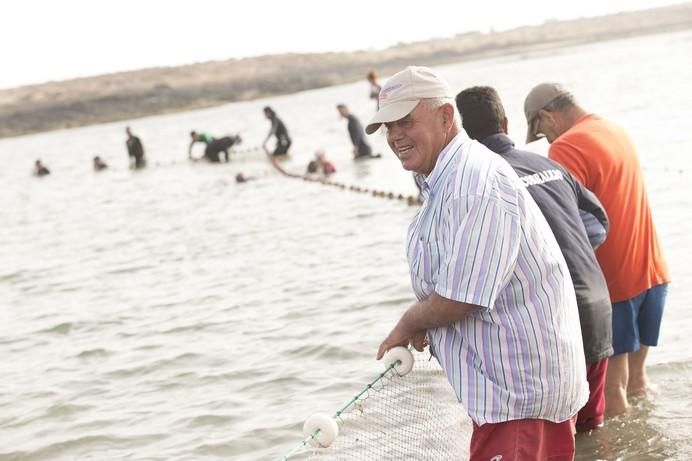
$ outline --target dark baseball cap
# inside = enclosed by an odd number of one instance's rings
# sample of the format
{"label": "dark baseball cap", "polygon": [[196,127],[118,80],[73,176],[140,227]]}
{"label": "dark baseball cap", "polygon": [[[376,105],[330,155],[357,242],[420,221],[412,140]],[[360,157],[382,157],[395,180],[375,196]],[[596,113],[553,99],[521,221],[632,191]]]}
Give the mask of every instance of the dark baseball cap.
{"label": "dark baseball cap", "polygon": [[528,127],[526,142],[529,143],[540,138],[536,133],[538,112],[560,97],[566,95],[570,94],[560,83],[541,83],[533,88],[526,97],[524,104],[524,110]]}

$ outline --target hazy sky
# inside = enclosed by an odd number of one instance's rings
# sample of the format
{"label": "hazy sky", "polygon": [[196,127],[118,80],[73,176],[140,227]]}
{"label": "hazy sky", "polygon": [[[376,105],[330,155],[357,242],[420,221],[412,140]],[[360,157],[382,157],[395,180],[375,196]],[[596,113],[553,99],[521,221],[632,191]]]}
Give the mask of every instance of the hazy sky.
{"label": "hazy sky", "polygon": [[538,24],[548,19],[564,19],[682,3],[678,0],[585,0],[569,2],[550,0],[491,0],[471,1],[455,0],[401,1],[349,0],[252,0],[248,1],[212,0],[4,0],[2,4],[2,23],[0,27],[0,88],[126,70],[285,52],[337,51],[386,47],[392,44],[448,36],[473,30],[502,30],[526,24]]}

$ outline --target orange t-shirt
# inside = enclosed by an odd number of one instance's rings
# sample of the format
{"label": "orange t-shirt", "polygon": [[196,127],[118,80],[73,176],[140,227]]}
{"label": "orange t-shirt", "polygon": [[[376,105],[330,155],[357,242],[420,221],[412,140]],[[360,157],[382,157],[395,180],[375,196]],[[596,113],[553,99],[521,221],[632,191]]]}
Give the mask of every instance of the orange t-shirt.
{"label": "orange t-shirt", "polygon": [[553,141],[549,150],[549,157],[566,167],[579,181],[599,198],[609,216],[609,232],[606,240],[596,251],[597,258],[606,279],[612,303],[629,299],[656,285],[669,282],[669,274],[661,246],[656,233],[637,153],[632,141],[622,127],[590,113],[583,117],[571,128]]}

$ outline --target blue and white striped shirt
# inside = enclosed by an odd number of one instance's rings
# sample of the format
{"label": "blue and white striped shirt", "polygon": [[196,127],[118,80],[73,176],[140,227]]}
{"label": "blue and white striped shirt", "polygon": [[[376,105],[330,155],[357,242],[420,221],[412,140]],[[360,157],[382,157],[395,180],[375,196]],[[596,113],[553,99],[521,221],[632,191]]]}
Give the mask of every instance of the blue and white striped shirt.
{"label": "blue and white striped shirt", "polygon": [[589,393],[585,373],[585,362],[576,299],[570,276],[561,252],[545,219],[509,164],[480,144],[470,140],[462,130],[440,153],[433,171],[427,177],[417,176],[425,202],[409,227],[407,251],[413,288],[419,301],[427,298],[433,291],[445,298],[479,306],[478,310],[461,321],[428,331],[432,350],[445,372],[459,399],[465,406],[472,420],[478,424],[533,418],[562,422],[574,415],[586,403]]}

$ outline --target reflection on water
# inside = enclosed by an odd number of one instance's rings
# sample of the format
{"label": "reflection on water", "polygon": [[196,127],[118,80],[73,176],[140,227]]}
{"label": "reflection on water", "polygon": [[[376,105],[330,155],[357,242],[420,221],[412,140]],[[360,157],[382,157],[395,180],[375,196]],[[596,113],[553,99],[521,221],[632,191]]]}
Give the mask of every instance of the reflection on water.
{"label": "reflection on water", "polygon": [[[247,153],[222,166],[186,163],[190,128],[222,133],[240,131],[249,146],[262,140],[269,128],[260,111],[267,104],[277,108],[292,134],[295,152],[284,167],[301,173],[317,148],[324,148],[337,167],[336,181],[408,195],[417,193],[410,174],[403,172],[380,134],[373,137],[373,149],[384,154],[381,159],[353,162],[344,123],[334,115],[334,104],[345,101],[363,121],[373,113],[366,86],[360,83],[205,110],[0,140],[0,240],[0,353],[3,362],[0,383],[0,461],[100,459],[195,460],[277,459],[300,440],[302,423],[311,413],[333,410],[382,369],[373,359],[378,343],[413,297],[404,254],[405,231],[415,209],[401,202],[280,177],[259,153]],[[666,308],[660,347],[651,350],[649,374],[657,393],[636,403],[630,415],[609,421],[604,429],[578,439],[578,460],[685,460],[692,452],[689,387],[692,382],[690,266],[692,143],[689,137],[692,67],[688,32],[572,48],[529,59],[508,57],[443,67],[439,72],[458,90],[473,84],[494,84],[507,104],[511,135],[520,141],[524,133],[522,101],[526,92],[539,80],[563,80],[588,107],[626,125],[638,144],[660,235],[666,248],[674,279]],[[139,172],[128,171],[123,126],[132,125],[145,143],[151,167]],[[31,164],[39,156],[53,173],[39,180],[30,176]],[[94,154],[104,159],[111,168],[97,175],[90,170]],[[238,171],[258,179],[244,184],[234,182]]]}
{"label": "reflection on water", "polygon": [[652,418],[654,403],[645,398],[640,398],[633,401],[631,410],[626,414],[607,420],[604,427],[586,434],[578,434],[577,439],[577,453],[576,460],[663,460],[670,459],[677,451],[671,441],[660,432]]}

